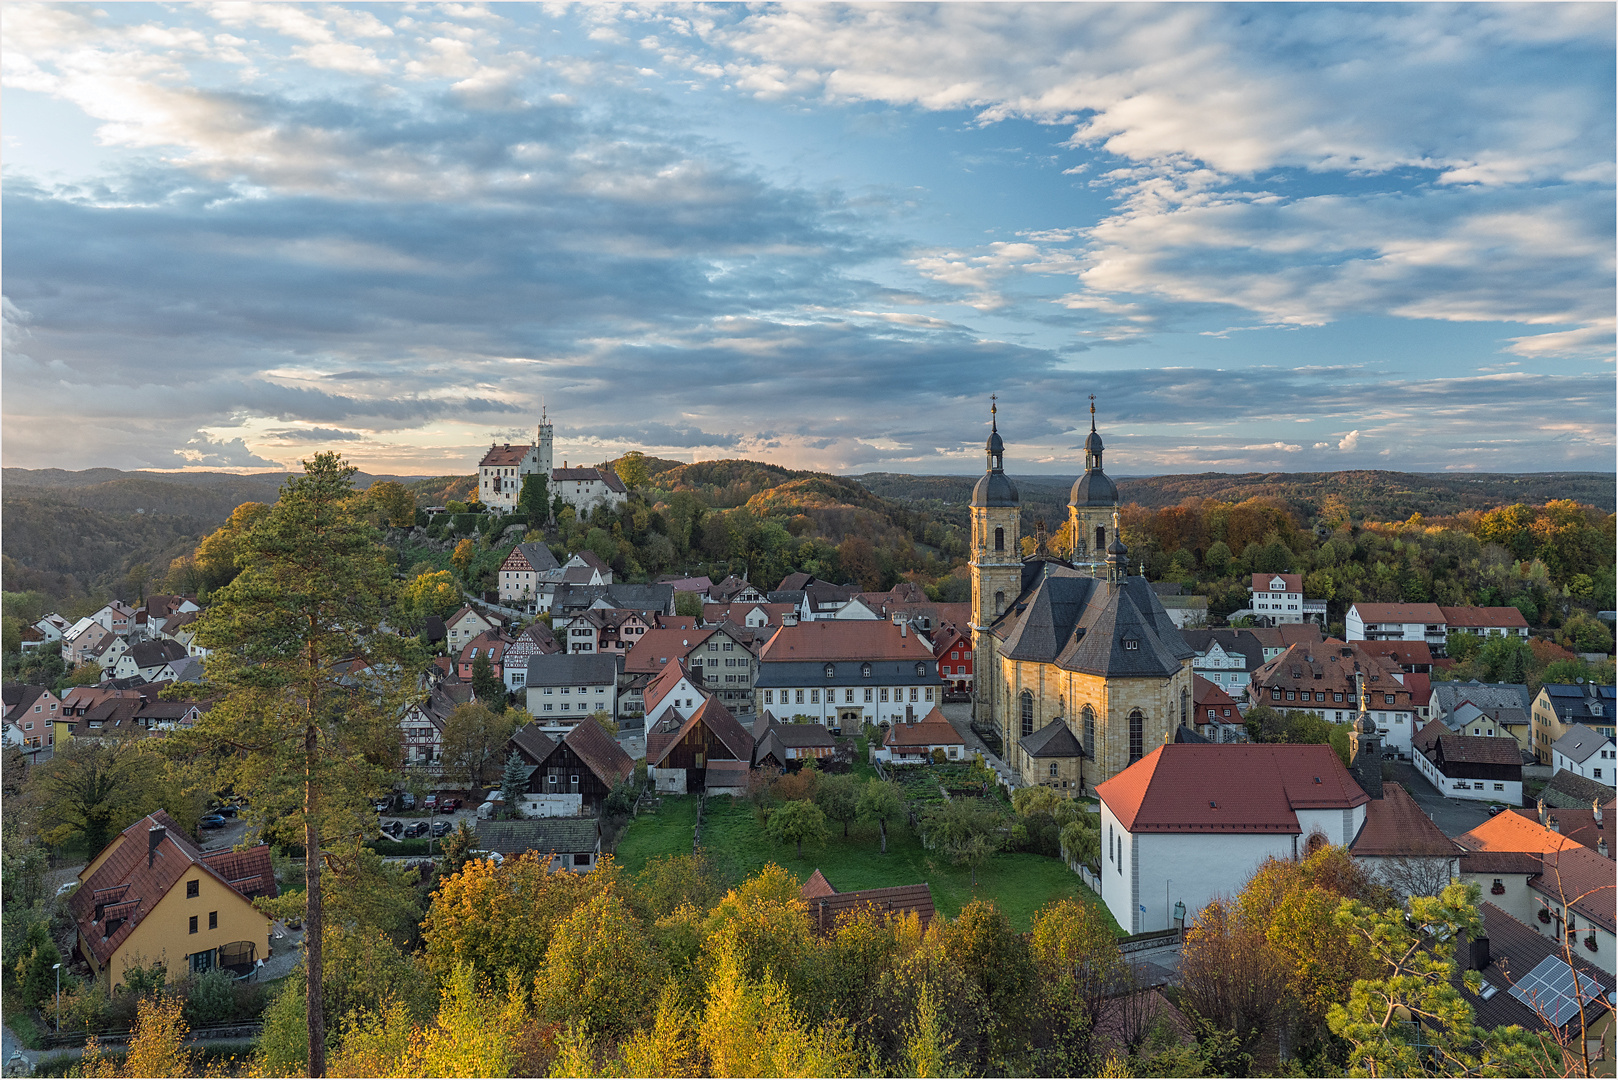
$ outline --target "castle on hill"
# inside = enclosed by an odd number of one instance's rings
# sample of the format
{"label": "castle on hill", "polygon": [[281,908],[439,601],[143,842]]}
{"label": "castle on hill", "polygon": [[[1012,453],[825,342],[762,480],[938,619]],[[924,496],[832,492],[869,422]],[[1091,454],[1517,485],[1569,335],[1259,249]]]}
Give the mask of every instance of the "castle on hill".
{"label": "castle on hill", "polygon": [[535,444],[530,445],[492,444],[479,463],[478,498],[492,512],[504,514],[516,511],[525,476],[539,475],[548,481],[547,499],[559,499],[582,518],[601,505],[616,511],[626,505],[628,492],[623,482],[611,468],[583,467],[554,467],[553,429],[544,412],[537,427]]}
{"label": "castle on hill", "polygon": [[971,611],[977,697],[975,719],[998,728],[1009,761],[1027,783],[1048,785],[1071,797],[1087,793],[1174,736],[1178,726],[1190,722],[1194,654],[1144,578],[1127,574],[1127,551],[1118,532],[1119,491],[1103,469],[1103,441],[1095,427],[1095,405],[1091,403],[1091,430],[1085,442],[1085,471],[1071,488],[1067,529],[1072,558],[1059,558],[1047,550],[1042,533],[1032,555],[1023,556],[1019,494],[1003,467],[1004,443],[997,426],[997,406],[991,406],[991,432],[986,445],[987,467],[971,498]]}

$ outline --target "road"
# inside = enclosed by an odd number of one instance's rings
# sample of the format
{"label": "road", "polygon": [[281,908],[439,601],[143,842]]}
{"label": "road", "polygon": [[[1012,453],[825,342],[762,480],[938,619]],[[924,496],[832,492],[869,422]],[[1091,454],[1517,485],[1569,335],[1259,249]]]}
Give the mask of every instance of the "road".
{"label": "road", "polygon": [[1487,804],[1445,797],[1410,763],[1386,759],[1394,774],[1392,779],[1400,783],[1446,836],[1453,838],[1467,832],[1488,820]]}
{"label": "road", "polygon": [[1003,760],[993,753],[971,727],[972,704],[968,703],[948,703],[940,705],[940,710],[965,743],[967,756],[978,752],[1004,781],[1008,788],[1015,790],[1019,785],[1015,773]]}

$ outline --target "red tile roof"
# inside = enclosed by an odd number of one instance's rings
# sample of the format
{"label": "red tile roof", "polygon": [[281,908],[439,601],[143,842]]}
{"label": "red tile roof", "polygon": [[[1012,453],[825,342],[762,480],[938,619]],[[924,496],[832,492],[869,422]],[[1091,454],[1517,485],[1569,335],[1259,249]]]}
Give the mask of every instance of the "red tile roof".
{"label": "red tile roof", "polygon": [[1427,707],[1431,699],[1431,682],[1430,675],[1417,673],[1405,675],[1405,686],[1410,692],[1412,706],[1419,708]]}
{"label": "red tile roof", "polygon": [[1369,801],[1329,745],[1183,743],[1162,745],[1122,772],[1096,787],[1097,794],[1129,832],[1302,833],[1295,810],[1354,807]]}
{"label": "red tile roof", "polygon": [[[1219,718],[1238,723],[1242,720],[1236,703],[1221,687],[1199,675],[1193,675],[1193,699],[1197,709],[1196,722],[1207,722],[1206,709],[1211,708],[1218,710]],[[1231,710],[1226,714],[1225,709]]]}
{"label": "red tile roof", "polygon": [[1441,624],[1445,622],[1442,610],[1435,604],[1356,603],[1352,606],[1358,613],[1364,623]]}
{"label": "red tile roof", "polygon": [[686,657],[716,631],[717,627],[698,629],[677,629],[654,627],[638,637],[625,655],[625,672],[629,674],[661,672],[669,663]]}
{"label": "red tile roof", "polygon": [[836,891],[818,868],[817,868],[803,885],[800,891],[803,898],[807,900],[836,894]]}
{"label": "red tile roof", "polygon": [[1430,647],[1426,642],[1396,641],[1367,641],[1358,643],[1365,652],[1388,659],[1400,667],[1413,667],[1433,664],[1433,658]]}
{"label": "red tile roof", "polygon": [[1440,607],[1445,622],[1450,629],[1485,628],[1504,628],[1527,629],[1529,625],[1521,611],[1514,607]]}
{"label": "red tile roof", "polygon": [[1459,856],[1460,848],[1445,835],[1400,784],[1389,783],[1384,786],[1384,798],[1368,802],[1365,821],[1358,835],[1350,845],[1351,854],[1360,857]]}
{"label": "red tile roof", "polygon": [[1572,845],[1559,852],[1546,853],[1542,856],[1543,870],[1538,877],[1530,881],[1530,888],[1558,904],[1565,900],[1575,913],[1611,932],[1618,928],[1618,890],[1611,861],[1580,845]]}
{"label": "red tile roof", "polygon": [[612,737],[593,719],[587,718],[571,728],[561,740],[572,749],[603,783],[613,786],[625,781],[634,772],[634,762]]}
{"label": "red tile roof", "polygon": [[890,622],[881,620],[838,620],[834,619],[801,623],[782,627],[764,648],[760,657],[764,661],[909,660],[933,660],[932,654],[915,634]]}
{"label": "red tile roof", "polygon": [[839,920],[858,910],[868,908],[886,916],[915,914],[919,920],[921,929],[925,930],[935,914],[935,907],[930,888],[926,883],[846,892],[837,892],[817,869],[800,891],[807,904],[810,917],[819,933],[828,934],[834,932]]}
{"label": "red tile roof", "polygon": [[922,720],[914,724],[898,723],[891,727],[884,739],[884,745],[891,747],[906,747],[964,745],[964,740],[936,706]]}
{"label": "red tile roof", "polygon": [[1458,844],[1470,851],[1499,851],[1543,853],[1556,851],[1569,846],[1579,846],[1577,842],[1540,824],[1537,818],[1513,813],[1501,813],[1456,838]]}
{"label": "red tile roof", "polygon": [[[1251,592],[1267,592],[1276,591],[1298,593],[1303,593],[1302,574],[1268,574],[1254,573],[1251,579]],[[1284,587],[1278,590],[1271,589],[1271,581],[1277,578],[1283,579]]]}

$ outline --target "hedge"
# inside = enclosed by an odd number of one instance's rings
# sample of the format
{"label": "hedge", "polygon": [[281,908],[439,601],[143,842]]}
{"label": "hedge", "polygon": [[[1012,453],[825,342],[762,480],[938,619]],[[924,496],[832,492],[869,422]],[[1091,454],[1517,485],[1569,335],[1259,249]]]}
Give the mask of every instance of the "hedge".
{"label": "hedge", "polygon": [[403,856],[428,855],[428,840],[424,838],[416,838],[399,841],[380,839],[368,844],[379,856]]}

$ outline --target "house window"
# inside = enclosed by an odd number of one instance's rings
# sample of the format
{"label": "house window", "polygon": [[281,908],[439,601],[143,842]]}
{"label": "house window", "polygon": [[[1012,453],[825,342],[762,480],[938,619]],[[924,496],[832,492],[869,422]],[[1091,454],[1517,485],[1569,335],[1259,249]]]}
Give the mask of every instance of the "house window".
{"label": "house window", "polygon": [[888,702],[890,698],[890,693],[889,688],[884,687],[880,689],[880,701],[884,703]]}
{"label": "house window", "polygon": [[186,885],[186,898],[198,898],[200,889],[200,880],[189,880]]}
{"label": "house window", "polygon": [[198,916],[193,915],[189,917],[189,933],[194,934],[198,933]]}
{"label": "house window", "polygon": [[213,930],[218,928],[218,911],[213,911],[209,913],[208,920],[208,929]]}
{"label": "house window", "polygon": [[915,687],[910,687],[909,696],[910,701],[915,702],[919,700],[919,688]]}
{"label": "house window", "polygon": [[1131,764],[1143,757],[1144,747],[1144,717],[1138,709],[1132,711],[1129,716],[1129,761]]}
{"label": "house window", "polygon": [[1049,765],[1049,775],[1053,778],[1057,777],[1058,773],[1058,766],[1056,762]]}
{"label": "house window", "polygon": [[855,699],[854,691],[851,687],[845,690],[845,703],[853,703]]}
{"label": "house window", "polygon": [[870,703],[873,701],[873,688],[867,686],[864,690],[864,703]]}
{"label": "house window", "polygon": [[825,665],[824,673],[826,678],[833,678],[835,674],[835,666],[829,663]]}
{"label": "house window", "polygon": [[800,704],[804,703],[804,692],[801,688],[795,691],[795,703]]}
{"label": "house window", "polygon": [[929,687],[925,689],[924,699],[929,702],[934,701],[934,688]]}
{"label": "house window", "polygon": [[764,700],[765,704],[773,704],[773,690],[765,690],[764,695]]}
{"label": "house window", "polygon": [[1494,790],[1499,791],[1504,791],[1505,783],[1494,783]]}
{"label": "house window", "polygon": [[1025,690],[1020,695],[1021,735],[1025,737],[1032,735],[1034,730],[1034,709],[1033,696],[1030,692]]}
{"label": "house window", "polygon": [[811,703],[819,703],[820,697],[820,692],[818,688],[814,688],[810,690],[810,699]]}
{"label": "house window", "polygon": [[872,674],[872,667],[868,662],[862,665],[861,673],[863,678],[869,679]]}

